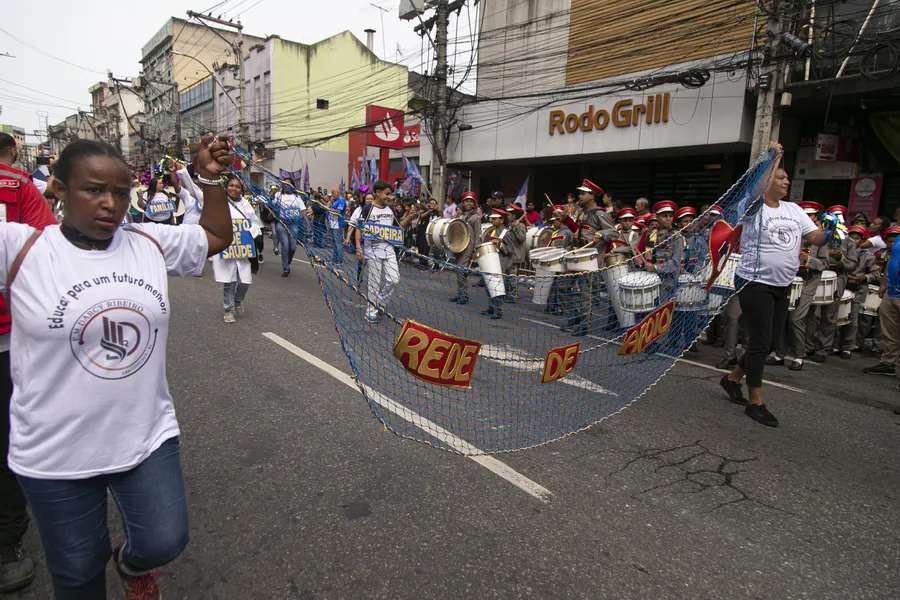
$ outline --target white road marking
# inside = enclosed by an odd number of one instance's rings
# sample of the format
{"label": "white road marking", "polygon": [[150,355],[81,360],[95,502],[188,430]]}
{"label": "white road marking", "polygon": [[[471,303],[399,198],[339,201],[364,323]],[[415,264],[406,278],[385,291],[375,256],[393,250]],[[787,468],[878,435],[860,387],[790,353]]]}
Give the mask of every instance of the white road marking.
{"label": "white road marking", "polygon": [[303,263],[309,265],[311,265],[311,263],[307,261],[296,258],[295,259],[294,257],[293,262],[298,262]]}
{"label": "white road marking", "polygon": [[[473,461],[544,503],[550,502],[553,494],[547,489],[517,472],[504,463],[491,456],[485,455],[476,447],[409,409],[378,392],[367,387],[366,391],[369,398],[385,409],[416,426],[423,431],[447,444]],[[350,376],[324,361],[273,333],[267,332],[262,335],[300,358],[353,389],[359,391],[359,386]]]}
{"label": "white road marking", "polygon": [[[661,354],[659,355],[680,362],[694,366],[722,373],[730,373],[730,370],[719,369],[710,365],[683,358],[677,358],[669,355]],[[802,394],[807,394],[805,390],[792,386],[764,379],[762,383]],[[522,320],[558,329],[557,325],[538,320],[525,317],[521,317]],[[619,342],[593,335],[586,336],[601,341],[618,345],[622,345]]]}
{"label": "white road marking", "polygon": [[[544,358],[531,357],[517,348],[506,346],[496,346],[484,344],[479,353],[479,357],[500,362],[505,366],[514,369],[541,373],[544,367]],[[589,380],[579,376],[570,374],[558,380],[560,383],[598,393],[616,396],[613,392]]]}

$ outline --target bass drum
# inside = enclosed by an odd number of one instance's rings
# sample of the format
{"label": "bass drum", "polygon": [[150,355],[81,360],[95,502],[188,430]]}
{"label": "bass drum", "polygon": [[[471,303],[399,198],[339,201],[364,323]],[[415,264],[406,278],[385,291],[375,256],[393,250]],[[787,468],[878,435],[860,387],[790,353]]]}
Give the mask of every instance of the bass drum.
{"label": "bass drum", "polygon": [[549,247],[552,238],[553,231],[551,227],[541,226],[543,227],[531,227],[526,233],[525,248],[530,249]]}
{"label": "bass drum", "polygon": [[457,254],[465,250],[469,244],[470,238],[470,233],[468,225],[460,219],[439,218],[431,221],[427,226],[426,235],[428,242],[431,247],[437,248],[443,251],[448,251]]}

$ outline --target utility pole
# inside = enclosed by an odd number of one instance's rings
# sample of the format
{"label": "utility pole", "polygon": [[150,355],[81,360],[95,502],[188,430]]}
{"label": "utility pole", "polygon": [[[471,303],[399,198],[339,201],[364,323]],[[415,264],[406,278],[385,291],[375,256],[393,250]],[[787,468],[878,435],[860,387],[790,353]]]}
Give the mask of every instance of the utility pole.
{"label": "utility pole", "polygon": [[435,117],[433,122],[434,140],[431,175],[433,196],[442,210],[445,204],[446,155],[447,119],[447,77],[448,73],[447,54],[447,36],[449,20],[449,0],[437,0],[435,24],[436,28],[435,47],[437,63],[434,75],[435,79],[436,101]]}
{"label": "utility pole", "polygon": [[176,156],[180,159],[184,159],[182,127],[182,122],[179,91],[177,81],[173,86],[172,90],[174,97],[173,105],[175,109],[176,151]]}
{"label": "utility pole", "polygon": [[780,114],[776,113],[775,101],[783,88],[783,79],[784,75],[783,60],[774,58],[783,28],[779,9],[782,3],[778,0],[771,2],[769,9],[766,37],[766,44],[762,61],[758,83],[758,97],[753,138],[751,148],[750,159],[751,165],[767,146],[769,142],[778,140],[780,125]]}
{"label": "utility pole", "polygon": [[[244,67],[242,27],[239,19],[237,24],[188,10],[188,16],[196,19],[225,41],[231,45],[234,55],[238,61],[240,82],[239,88],[240,92],[238,132],[239,136],[238,143],[245,148],[249,148],[250,143],[246,117],[246,83]],[[207,21],[226,27],[235,29],[237,33],[236,41],[232,42],[223,37],[216,29],[208,25]]]}

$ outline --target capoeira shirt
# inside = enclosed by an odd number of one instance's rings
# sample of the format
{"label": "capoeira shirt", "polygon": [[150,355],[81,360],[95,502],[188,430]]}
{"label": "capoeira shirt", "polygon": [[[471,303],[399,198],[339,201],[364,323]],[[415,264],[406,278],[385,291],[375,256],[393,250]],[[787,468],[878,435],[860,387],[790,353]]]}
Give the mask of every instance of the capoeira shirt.
{"label": "capoeira shirt", "polygon": [[[367,211],[365,208],[361,211],[353,225],[358,228],[363,229],[366,223],[378,224],[390,226],[399,224],[396,214],[393,208],[387,205],[383,208],[379,208],[372,203]],[[364,254],[365,258],[374,258],[385,259],[396,255],[393,247],[390,243],[378,240],[363,239]],[[363,214],[368,211],[368,215]]]}
{"label": "capoeira shirt", "polygon": [[[11,333],[11,374],[14,386],[10,409],[9,468],[18,475],[42,479],[79,479],[129,470],[143,461],[165,441],[180,434],[166,380],[166,346],[171,305],[168,294],[168,275],[186,276],[200,274],[206,261],[208,246],[206,232],[198,225],[167,226],[153,223],[129,226],[144,231],[158,242],[163,252],[146,236],[119,229],[105,251],[86,251],[72,245],[55,225],[47,228],[27,253],[9,292],[13,326]],[[11,265],[34,229],[22,224],[0,222],[0,285],[5,288]]]}

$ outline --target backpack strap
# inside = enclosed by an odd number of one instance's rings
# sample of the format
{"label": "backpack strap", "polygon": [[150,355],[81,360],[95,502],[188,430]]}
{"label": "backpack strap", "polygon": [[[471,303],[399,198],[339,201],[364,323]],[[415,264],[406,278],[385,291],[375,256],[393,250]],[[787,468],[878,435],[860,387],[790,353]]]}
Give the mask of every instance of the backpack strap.
{"label": "backpack strap", "polygon": [[155,238],[144,231],[129,227],[122,227],[123,230],[141,235],[151,241],[156,247],[159,251],[164,258],[164,253],[159,242]]}
{"label": "backpack strap", "polygon": [[17,275],[23,261],[30,250],[42,233],[42,230],[36,230],[28,238],[16,256],[8,272],[7,276],[5,297],[4,297],[8,313],[10,304],[10,294],[11,286]]}

